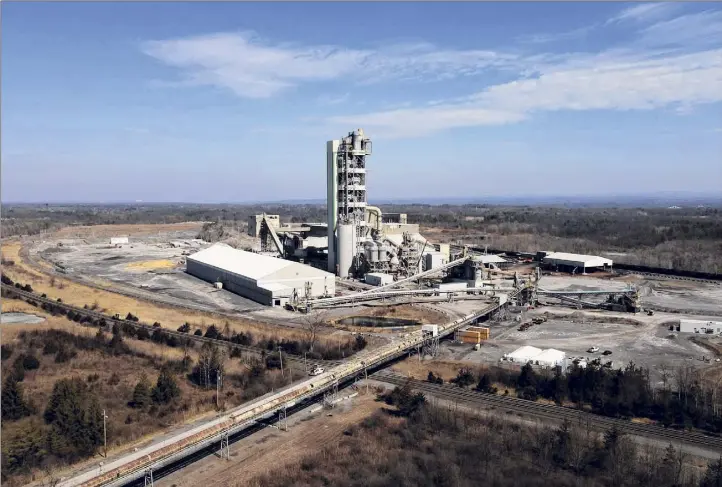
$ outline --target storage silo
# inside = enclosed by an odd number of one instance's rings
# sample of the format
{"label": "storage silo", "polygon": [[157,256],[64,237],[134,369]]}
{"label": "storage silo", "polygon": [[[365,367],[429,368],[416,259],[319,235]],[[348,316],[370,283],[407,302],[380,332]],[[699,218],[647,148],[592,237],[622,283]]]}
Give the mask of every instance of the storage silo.
{"label": "storage silo", "polygon": [[369,263],[374,263],[378,262],[378,247],[376,243],[372,241],[368,241],[365,245],[366,257]]}
{"label": "storage silo", "polygon": [[339,277],[344,278],[348,277],[349,273],[353,264],[354,252],[355,247],[354,243],[355,235],[355,229],[354,225],[346,223],[339,223],[337,228],[338,236],[337,254],[338,266],[338,273]]}
{"label": "storage silo", "polygon": [[390,246],[388,244],[384,243],[380,243],[379,248],[379,261],[382,262],[388,262],[389,258],[389,254],[390,254],[392,250]]}

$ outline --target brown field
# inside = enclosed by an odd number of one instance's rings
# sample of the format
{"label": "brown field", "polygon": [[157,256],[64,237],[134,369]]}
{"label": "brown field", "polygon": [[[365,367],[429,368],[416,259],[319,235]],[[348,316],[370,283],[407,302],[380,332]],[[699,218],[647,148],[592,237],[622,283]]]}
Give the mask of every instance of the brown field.
{"label": "brown field", "polygon": [[375,333],[394,333],[390,329],[382,327],[364,327],[338,324],[338,321],[348,317],[383,317],[412,320],[418,321],[423,324],[436,324],[448,322],[448,317],[443,313],[421,305],[414,306],[407,304],[402,305],[377,306],[363,306],[346,312],[342,314],[336,315],[326,321],[329,325],[342,330],[362,333],[372,331]]}
{"label": "brown field", "polygon": [[432,371],[435,375],[439,376],[446,382],[456,377],[460,369],[464,367],[470,368],[474,370],[478,368],[478,364],[466,362],[437,360],[426,362],[419,362],[417,356],[410,359],[404,360],[397,363],[392,366],[393,371],[418,380],[426,380],[429,372]]}
{"label": "brown field", "polygon": [[221,461],[215,457],[208,457],[163,480],[165,484],[180,487],[194,487],[200,485],[229,486],[253,486],[260,485],[252,479],[260,475],[271,474],[275,470],[296,463],[311,451],[319,451],[325,446],[335,444],[344,437],[343,433],[346,429],[368,417],[383,407],[383,403],[375,401],[375,394],[361,394],[353,400],[352,404],[342,403],[332,410],[299,420],[295,418],[290,419],[289,431],[280,431],[268,428],[231,445],[231,461]]}
{"label": "brown field", "polygon": [[[97,375],[92,386],[109,417],[108,430],[109,456],[149,443],[162,430],[168,430],[215,414],[215,388],[207,389],[195,385],[182,375],[178,375],[176,380],[181,390],[181,399],[172,409],[160,408],[157,413],[142,412],[129,407],[126,403],[131,399],[134,387],[144,372],[154,385],[161,366],[165,361],[183,359],[183,350],[148,341],[125,338],[124,343],[132,350],[131,354],[111,355],[99,350],[77,350],[77,356],[66,363],[54,363],[54,355],[44,355],[37,349],[34,354],[41,361],[39,370],[26,371],[22,385],[25,397],[30,399],[42,415],[56,381],[63,378],[78,377],[84,380]],[[17,336],[23,331],[58,329],[80,336],[93,337],[97,332],[96,328],[85,327],[60,316],[53,316],[22,301],[3,299],[2,312],[26,312],[45,317],[47,321],[39,324],[10,324],[1,326],[0,343],[13,345],[13,356],[2,363],[3,371],[12,364],[15,357],[28,349],[28,344]],[[239,359],[227,359],[225,369],[229,380],[224,381],[224,392],[221,396],[222,408],[230,408],[242,403],[243,390],[233,377],[246,371],[248,367]],[[12,438],[14,432],[26,426],[33,418],[24,418],[13,422],[3,422],[2,434]],[[276,369],[267,373],[269,383],[278,388],[289,381],[288,373],[284,379]],[[8,485],[23,485],[31,476],[16,476]],[[189,349],[188,354],[196,364],[198,356],[197,349]],[[76,469],[85,464],[97,462],[97,457],[71,467]],[[116,373],[120,382],[112,385],[108,380]],[[112,335],[105,333],[105,339],[109,341]]]}
{"label": "brown field", "polygon": [[361,307],[354,310],[350,310],[336,319],[355,316],[384,317],[412,320],[418,321],[424,324],[435,324],[447,322],[448,318],[441,312],[419,305],[402,304],[394,306],[394,305],[377,307],[375,306]]}
{"label": "brown field", "polygon": [[166,259],[161,259],[159,260],[153,260],[137,262],[130,263],[125,266],[127,270],[132,270],[143,271],[161,269],[170,269],[175,267],[176,263]]}

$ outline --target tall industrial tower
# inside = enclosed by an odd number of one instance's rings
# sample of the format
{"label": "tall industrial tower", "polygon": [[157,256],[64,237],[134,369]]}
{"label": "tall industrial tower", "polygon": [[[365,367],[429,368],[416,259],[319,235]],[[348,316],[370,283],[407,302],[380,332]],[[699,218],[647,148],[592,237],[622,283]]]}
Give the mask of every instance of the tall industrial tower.
{"label": "tall industrial tower", "polygon": [[366,157],[372,153],[371,140],[365,137],[362,129],[358,129],[342,139],[327,141],[327,212],[328,234],[328,271],[337,272],[342,277],[346,277],[352,260],[358,253],[366,235],[366,208],[367,204],[366,183]]}

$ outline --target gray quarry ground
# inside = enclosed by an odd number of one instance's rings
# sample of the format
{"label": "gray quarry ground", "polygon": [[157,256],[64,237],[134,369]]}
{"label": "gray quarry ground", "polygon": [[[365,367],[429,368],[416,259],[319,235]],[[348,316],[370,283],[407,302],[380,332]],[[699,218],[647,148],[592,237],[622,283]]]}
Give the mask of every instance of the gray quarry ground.
{"label": "gray quarry ground", "polygon": [[0,324],[37,324],[46,321],[46,319],[42,317],[31,314],[15,312],[9,312],[0,314]]}
{"label": "gray quarry ground", "polygon": [[[149,237],[130,237],[130,244],[124,244],[118,247],[109,245],[107,239],[97,240],[63,240],[63,247],[58,247],[56,242],[46,242],[32,249],[31,253],[53,263],[59,263],[66,268],[68,276],[91,282],[99,280],[112,282],[121,288],[143,291],[145,296],[180,305],[195,305],[210,311],[237,312],[247,312],[264,309],[262,305],[225,290],[217,290],[210,284],[185,273],[184,254],[191,254],[209,246],[207,243],[195,246],[188,245],[173,247],[170,242],[177,241],[190,242],[195,236],[195,232],[171,232]],[[128,267],[129,264],[146,262],[156,260],[168,260],[176,265],[173,269],[143,269]]]}
{"label": "gray quarry ground", "polygon": [[[490,324],[492,338],[483,344],[480,351],[474,351],[471,345],[457,345],[446,341],[441,348],[441,357],[485,364],[509,364],[500,360],[503,355],[525,345],[530,345],[539,348],[554,348],[566,352],[567,357],[584,357],[590,359],[600,357],[603,363],[612,360],[614,367],[622,367],[631,362],[649,368],[653,382],[660,381],[659,370],[663,364],[673,370],[681,365],[700,367],[720,366],[714,359],[714,355],[707,349],[690,341],[690,335],[671,332],[668,327],[671,320],[678,319],[678,315],[658,313],[651,317],[618,313],[593,313],[567,309],[542,307],[532,311],[529,315],[550,312],[548,321],[519,332],[519,322],[509,320],[496,324]],[[595,354],[586,352],[591,346],[598,346],[601,350]],[[630,321],[626,323],[609,323],[614,318]],[[608,349],[613,353],[605,357],[600,353]],[[711,358],[711,362],[702,362],[702,356]],[[527,316],[525,322],[532,316]]]}
{"label": "gray quarry ground", "polygon": [[[663,309],[653,315],[586,311],[582,312],[559,305],[556,299],[542,297],[549,305],[524,313],[531,315],[548,312],[553,315],[548,321],[522,332],[516,331],[520,323],[510,320],[489,323],[492,338],[477,353],[468,345],[452,345],[445,343],[441,348],[442,356],[482,363],[498,363],[502,355],[524,345],[564,350],[568,356],[595,357],[585,351],[593,345],[614,352],[603,361],[612,360],[616,367],[632,362],[649,367],[655,375],[660,365],[665,364],[673,368],[683,364],[707,367],[717,362],[703,363],[699,358],[713,355],[710,351],[690,341],[688,336],[669,332],[669,323],[682,318],[705,319],[722,319],[722,294],[722,285],[629,275],[609,277],[554,275],[543,277],[538,286],[546,290],[624,290],[632,283],[640,289],[641,305]],[[224,290],[217,290],[209,284],[184,273],[184,254],[196,252],[210,244],[194,246],[183,244],[177,248],[171,247],[170,242],[189,241],[195,237],[194,232],[167,232],[147,237],[130,237],[130,243],[117,248],[109,245],[107,239],[63,240],[62,248],[57,246],[57,241],[48,241],[32,249],[31,253],[67,267],[69,275],[82,279],[110,281],[122,289],[130,289],[173,303],[232,313],[242,313],[262,319],[297,321],[298,315],[283,310],[268,308]],[[471,312],[484,304],[483,300],[425,304],[455,318]],[[176,265],[171,269],[134,269],[127,264],[167,259]],[[332,315],[349,312],[349,308],[328,311]],[[619,322],[620,318],[635,321]],[[600,298],[584,297],[591,301]]]}

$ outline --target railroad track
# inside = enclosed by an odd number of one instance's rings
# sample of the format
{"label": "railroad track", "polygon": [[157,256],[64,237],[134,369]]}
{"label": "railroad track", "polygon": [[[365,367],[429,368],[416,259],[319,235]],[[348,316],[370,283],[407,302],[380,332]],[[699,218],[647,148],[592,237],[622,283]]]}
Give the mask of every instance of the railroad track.
{"label": "railroad track", "polygon": [[722,285],[720,281],[702,278],[691,277],[673,274],[666,274],[632,270],[617,267],[613,269],[615,274],[624,274],[628,275],[631,274],[661,279],[678,280],[700,282],[718,285]]}
{"label": "railroad track", "polygon": [[[96,319],[103,319],[111,325],[116,324],[128,326],[138,329],[146,329],[151,335],[155,330],[160,329],[163,334],[202,343],[210,343],[227,347],[258,355],[269,350],[237,344],[229,341],[221,340],[180,332],[166,328],[159,328],[142,323],[113,317],[93,310],[82,308],[62,302],[58,302],[49,298],[45,298],[32,292],[22,290],[8,284],[2,283],[1,288],[25,299],[57,307],[67,312],[72,311]],[[285,353],[284,359],[297,364],[304,364],[304,370],[305,365],[327,367],[342,364],[342,360],[320,360],[316,359],[306,360],[302,357]]]}
{"label": "railroad track", "polygon": [[702,433],[676,430],[657,425],[634,423],[628,420],[606,417],[565,407],[543,404],[514,397],[493,395],[461,388],[450,384],[438,385],[404,377],[384,370],[380,370],[371,375],[373,379],[399,386],[403,385],[409,382],[412,389],[437,397],[475,405],[489,406],[503,410],[526,414],[530,416],[557,421],[566,420],[588,424],[596,429],[607,430],[615,426],[620,430],[626,433],[655,439],[703,447],[722,452],[722,437],[706,435]]}

